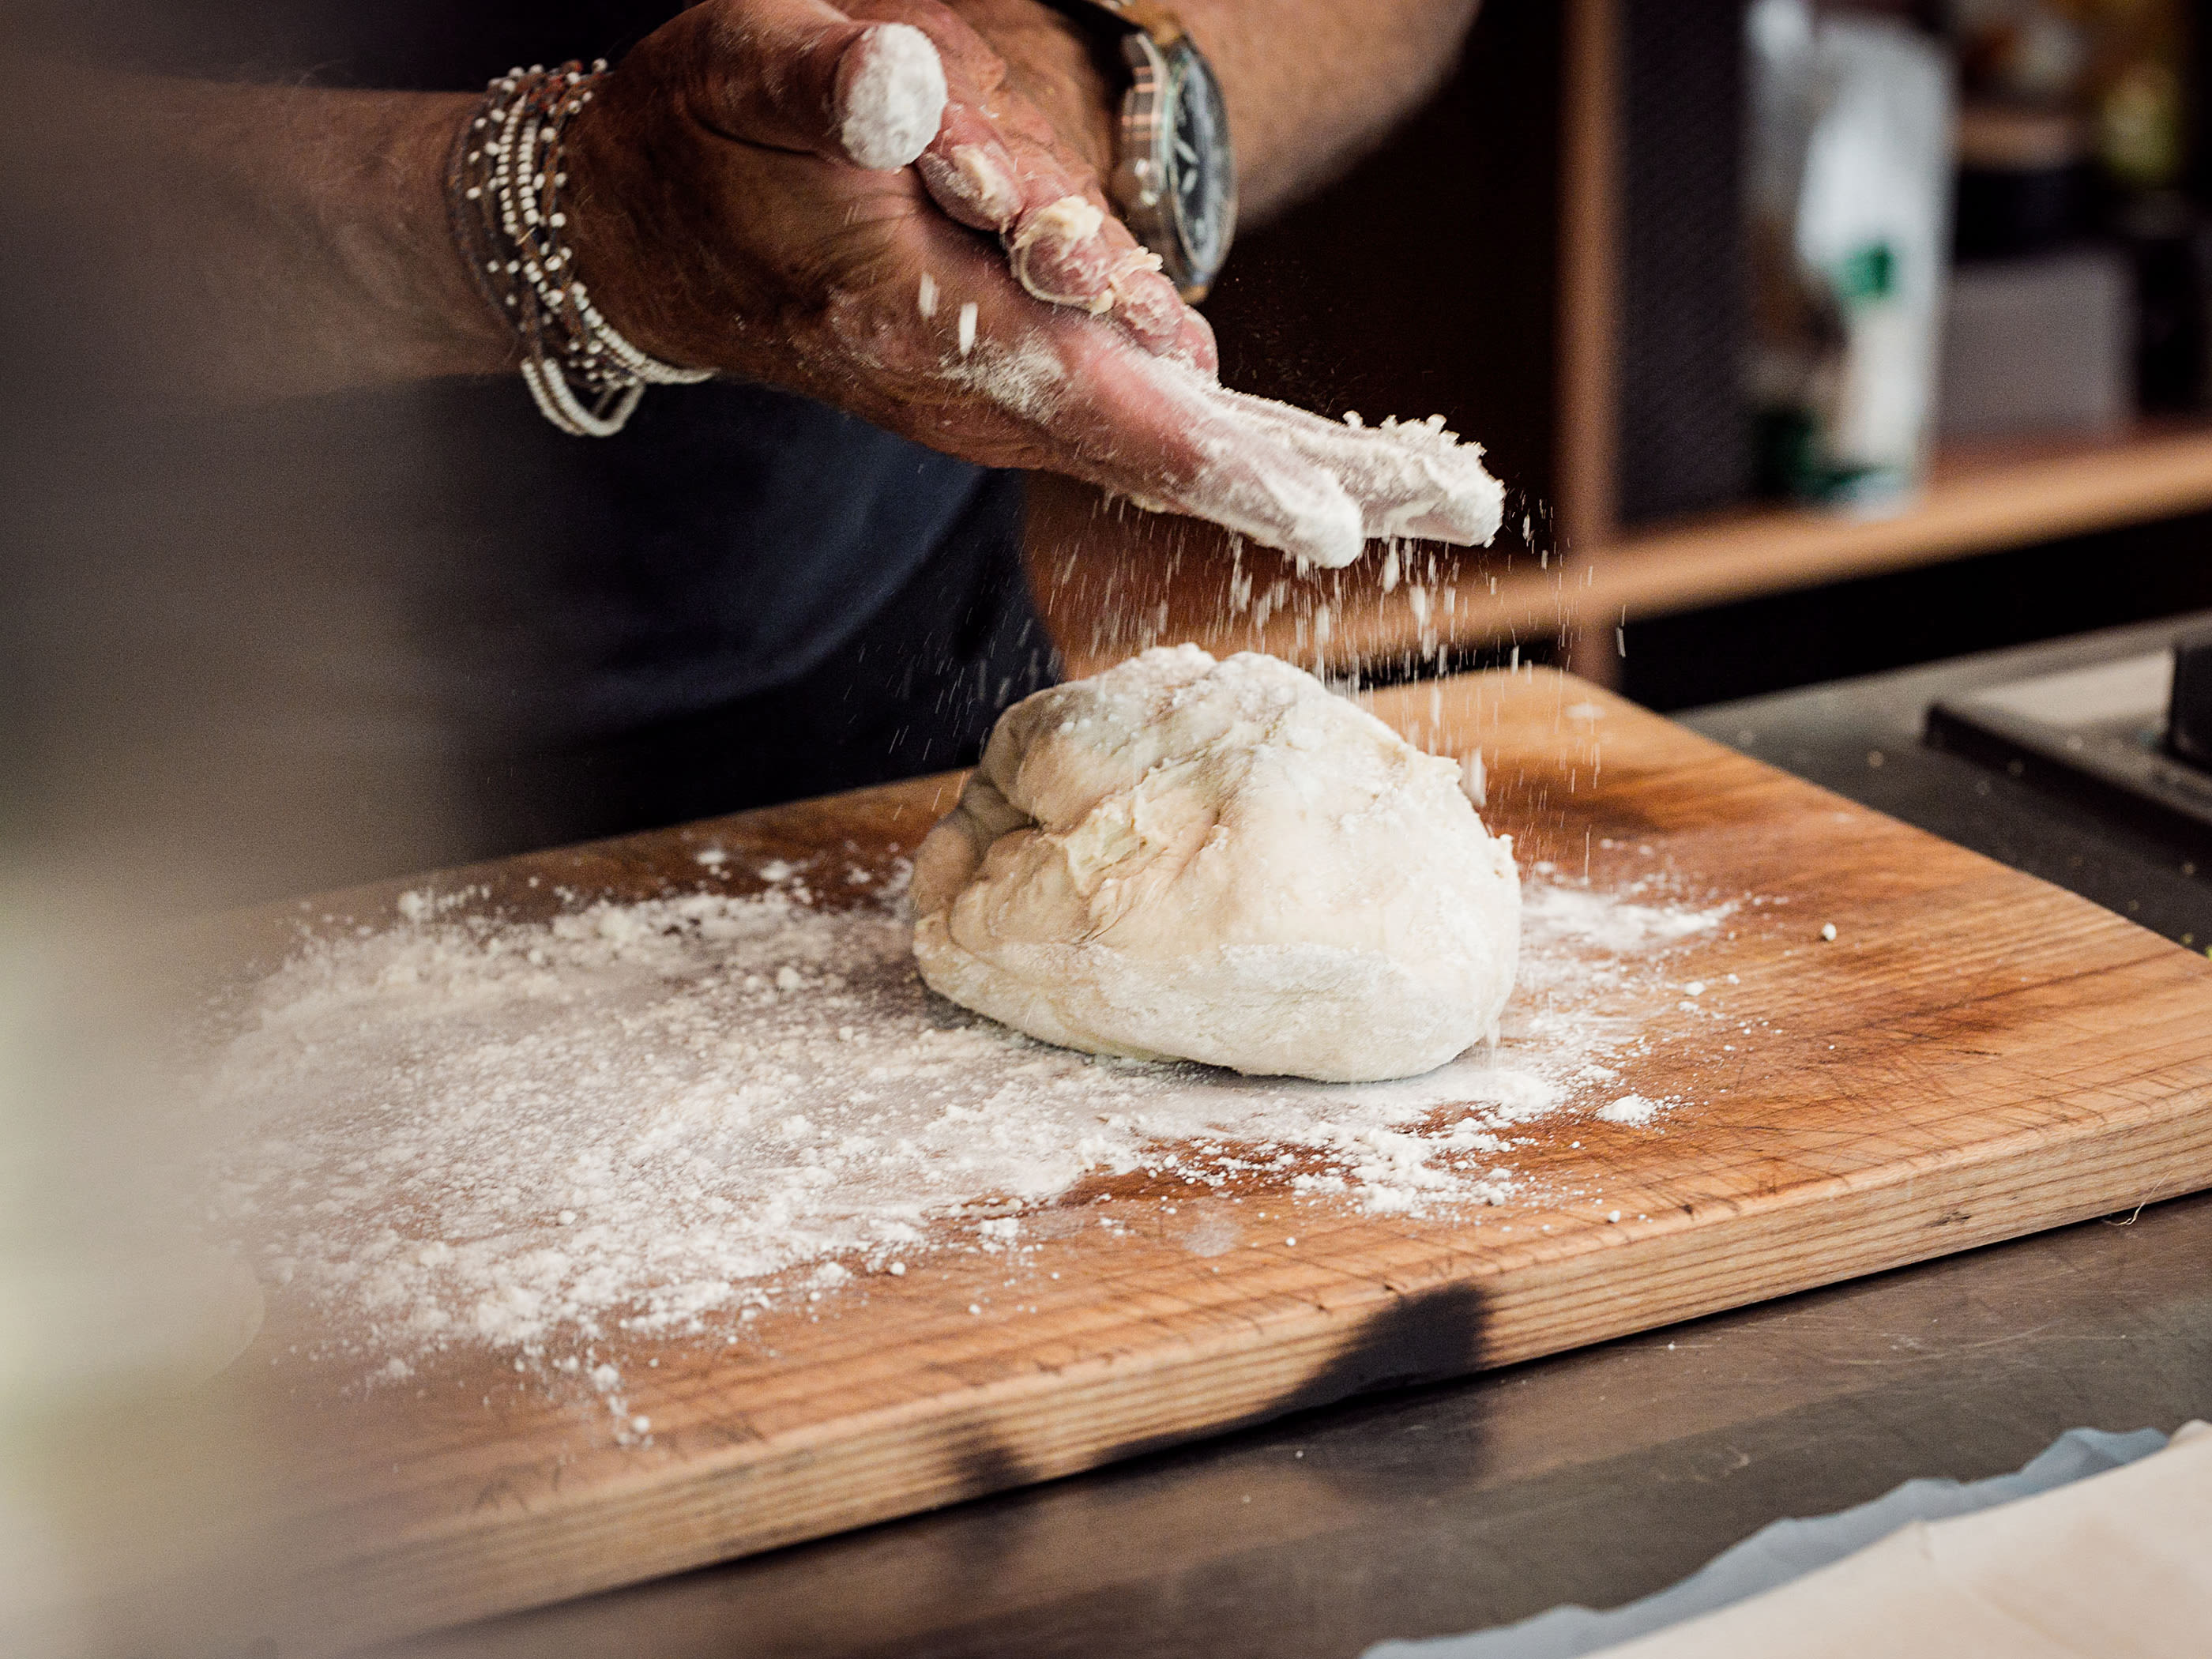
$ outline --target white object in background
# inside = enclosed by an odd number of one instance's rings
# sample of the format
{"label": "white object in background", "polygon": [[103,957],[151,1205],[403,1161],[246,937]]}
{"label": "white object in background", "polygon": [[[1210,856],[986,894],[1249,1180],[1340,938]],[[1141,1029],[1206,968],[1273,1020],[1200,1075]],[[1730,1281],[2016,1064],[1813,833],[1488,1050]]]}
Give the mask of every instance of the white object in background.
{"label": "white object in background", "polygon": [[1963,264],[1953,271],[1946,311],[1938,423],[1945,436],[1993,436],[2027,433],[2078,433],[2107,431],[2123,424],[2130,412],[2132,341],[2132,272],[2118,251],[2092,248],[2028,258]]}
{"label": "white object in background", "polygon": [[1825,21],[1817,35],[1816,57],[1827,103],[1808,144],[1796,232],[1797,255],[1807,267],[1826,276],[1840,303],[1847,338],[1842,378],[1826,424],[1831,459],[1842,469],[1893,474],[1896,488],[1917,483],[1927,444],[1948,224],[1953,115],[1949,67],[1932,44],[1899,25],[1857,19]]}
{"label": "white object in background", "polygon": [[1799,447],[1781,468],[1806,496],[1877,508],[1909,493],[1923,477],[1931,430],[1938,336],[1948,259],[1954,111],[1949,62],[1938,45],[1912,29],[1883,20],[1814,17],[1804,0],[1759,0],[1749,15],[1753,119],[1750,174],[1754,245],[1771,251],[1758,270],[1765,324],[1753,359],[1753,396]]}
{"label": "white object in background", "polygon": [[1952,1659],[2159,1659],[2203,1652],[2212,1626],[2212,1427],[2199,1422],[2178,1431],[2167,1449],[2104,1474],[1997,1508],[1935,1522],[1914,1522],[1862,1552],[1765,1595],[1602,1651],[1592,1659],[1863,1659],[1869,1655]]}

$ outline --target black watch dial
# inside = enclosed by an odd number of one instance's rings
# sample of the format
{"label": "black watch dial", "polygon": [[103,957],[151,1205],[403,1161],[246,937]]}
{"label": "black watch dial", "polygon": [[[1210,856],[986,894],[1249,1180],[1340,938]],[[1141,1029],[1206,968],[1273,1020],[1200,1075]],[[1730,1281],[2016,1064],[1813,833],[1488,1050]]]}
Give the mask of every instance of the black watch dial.
{"label": "black watch dial", "polygon": [[1236,204],[1234,163],[1229,146],[1227,120],[1219,87],[1204,58],[1187,45],[1170,53],[1166,102],[1167,178],[1174,221],[1188,266],[1187,284],[1202,288],[1211,282],[1224,259],[1233,232]]}

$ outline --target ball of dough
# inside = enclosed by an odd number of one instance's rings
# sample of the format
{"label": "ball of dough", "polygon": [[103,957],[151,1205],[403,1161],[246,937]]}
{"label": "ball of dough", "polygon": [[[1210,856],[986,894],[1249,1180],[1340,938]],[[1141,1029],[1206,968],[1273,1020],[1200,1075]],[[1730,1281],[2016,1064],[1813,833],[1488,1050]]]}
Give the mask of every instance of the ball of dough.
{"label": "ball of dough", "polygon": [[1521,902],[1510,838],[1488,835],[1462,791],[1455,763],[1418,751],[1376,719],[1280,659],[1243,653],[1221,662],[1188,645],[1150,650],[1101,675],[1033,695],[1004,714],[957,805],[923,841],[914,872],[917,958],[926,983],[953,1000],[1048,1042],[1103,1054],[1194,1060],[1249,1073],[1349,1081],[1407,1077],[1437,1067],[1494,1032],[1516,974]]}

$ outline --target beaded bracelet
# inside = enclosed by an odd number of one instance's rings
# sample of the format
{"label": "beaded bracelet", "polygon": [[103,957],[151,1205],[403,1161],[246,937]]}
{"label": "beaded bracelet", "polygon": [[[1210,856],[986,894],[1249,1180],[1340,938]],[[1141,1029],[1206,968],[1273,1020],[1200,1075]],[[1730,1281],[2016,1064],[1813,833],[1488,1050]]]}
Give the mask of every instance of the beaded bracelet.
{"label": "beaded bracelet", "polygon": [[713,371],[680,368],[658,361],[625,340],[592,304],[584,282],[573,272],[574,251],[560,235],[568,222],[557,195],[567,181],[562,142],[564,127],[592,99],[592,86],[608,70],[603,59],[586,70],[580,63],[516,69],[489,83],[484,105],[456,144],[449,175],[448,204],[455,235],[486,299],[508,319],[526,352],[520,372],[539,409],[554,426],[574,435],[610,436],[625,425],[649,384],[691,384],[711,379]]}

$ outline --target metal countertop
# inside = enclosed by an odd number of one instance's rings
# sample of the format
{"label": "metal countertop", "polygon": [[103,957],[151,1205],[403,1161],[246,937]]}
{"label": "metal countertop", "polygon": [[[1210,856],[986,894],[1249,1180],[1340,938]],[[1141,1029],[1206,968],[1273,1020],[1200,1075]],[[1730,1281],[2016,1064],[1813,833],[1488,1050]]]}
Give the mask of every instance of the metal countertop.
{"label": "metal countertop", "polygon": [[2212,862],[2172,842],[2106,817],[2093,807],[1957,755],[1927,748],[1920,739],[1926,710],[1936,699],[2008,681],[2161,649],[2178,635],[2212,624],[2212,611],[1687,711],[1675,718],[1710,738],[2080,895],[2194,949],[2212,946]]}

